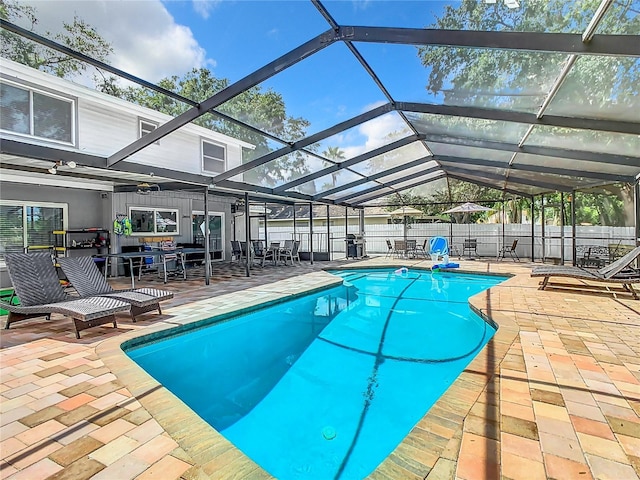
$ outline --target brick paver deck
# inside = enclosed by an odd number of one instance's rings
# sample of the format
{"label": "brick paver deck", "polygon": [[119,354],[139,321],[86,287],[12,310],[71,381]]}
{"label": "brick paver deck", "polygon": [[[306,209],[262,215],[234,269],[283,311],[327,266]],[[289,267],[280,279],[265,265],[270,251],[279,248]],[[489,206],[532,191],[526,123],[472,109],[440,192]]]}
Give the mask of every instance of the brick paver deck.
{"label": "brick paver deck", "polygon": [[[637,480],[640,469],[640,303],[626,294],[562,289],[537,290],[538,280],[529,277],[530,264],[462,262],[463,270],[515,274],[509,280],[470,299],[473,308],[501,325],[496,335],[393,453],[369,476],[373,479],[598,479]],[[118,316],[118,328],[104,326],[83,331],[81,340],[75,340],[70,319],[54,315],[53,320],[26,320],[0,334],[0,479],[138,479],[271,478],[123,355],[118,347],[124,339],[332,283],[332,278],[320,270],[328,263],[301,266],[258,269],[252,278],[244,278],[242,268],[219,269],[209,287],[199,279],[172,281],[163,287],[175,291],[175,299],[163,304],[163,315],[146,314],[133,324],[127,315]],[[360,262],[334,262],[330,265],[411,265],[420,263],[378,258]],[[163,285],[148,279],[139,285]],[[113,282],[126,288],[127,281]],[[243,289],[243,293],[225,296]]]}

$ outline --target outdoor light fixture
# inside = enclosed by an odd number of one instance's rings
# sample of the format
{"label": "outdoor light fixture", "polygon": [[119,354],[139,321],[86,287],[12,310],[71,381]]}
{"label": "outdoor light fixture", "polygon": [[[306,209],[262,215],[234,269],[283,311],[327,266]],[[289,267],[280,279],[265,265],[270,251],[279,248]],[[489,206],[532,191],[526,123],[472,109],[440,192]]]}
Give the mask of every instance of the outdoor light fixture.
{"label": "outdoor light fixture", "polygon": [[53,175],[57,174],[57,168],[65,165],[72,169],[76,168],[77,165],[75,161],[71,161],[65,162],[67,161],[57,160],[51,167],[47,169],[48,172]]}

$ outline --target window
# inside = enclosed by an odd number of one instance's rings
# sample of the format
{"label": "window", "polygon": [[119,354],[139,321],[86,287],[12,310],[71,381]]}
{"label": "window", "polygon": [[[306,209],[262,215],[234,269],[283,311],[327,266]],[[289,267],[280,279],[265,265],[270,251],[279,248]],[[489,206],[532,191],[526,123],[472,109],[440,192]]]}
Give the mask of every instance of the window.
{"label": "window", "polygon": [[4,82],[0,82],[0,129],[14,133],[36,137],[70,144],[74,144],[74,102],[71,100]]}
{"label": "window", "polygon": [[[157,123],[142,119],[140,119],[139,122],[139,138],[141,138],[146,135],[158,128],[158,124]],[[154,143],[159,145],[159,141],[154,142]]]}
{"label": "window", "polygon": [[179,234],[178,223],[178,210],[168,209],[144,208],[135,208],[133,207],[129,209],[129,216],[131,220],[133,235],[137,234],[141,235],[148,234],[152,235],[159,234]]}
{"label": "window", "polygon": [[67,204],[25,202],[19,201],[5,200],[0,202],[0,258],[4,253],[23,252],[26,247],[48,246],[53,244],[51,232],[55,230],[66,230]]}
{"label": "window", "polygon": [[225,171],[226,151],[226,147],[222,145],[202,140],[202,151],[203,171],[213,173],[222,173]]}

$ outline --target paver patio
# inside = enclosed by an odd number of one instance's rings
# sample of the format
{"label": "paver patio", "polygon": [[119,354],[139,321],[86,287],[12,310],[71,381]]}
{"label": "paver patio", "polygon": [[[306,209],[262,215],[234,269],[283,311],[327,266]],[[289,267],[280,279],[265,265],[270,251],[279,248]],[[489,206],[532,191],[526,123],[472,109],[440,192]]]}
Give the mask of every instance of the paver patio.
{"label": "paver patio", "polygon": [[[640,304],[627,294],[587,293],[561,289],[537,290],[538,279],[529,278],[530,265],[501,262],[462,261],[463,270],[515,274],[509,280],[470,299],[474,309],[501,325],[496,335],[398,447],[369,477],[376,479],[568,479],[637,479],[640,469]],[[119,344],[126,338],[328,284],[334,280],[320,269],[338,265],[413,265],[421,262],[376,258],[364,261],[304,264],[300,266],[257,269],[251,278],[243,278],[241,267],[223,272],[205,287],[201,278],[170,282],[165,287],[176,292],[173,301],[163,303],[163,316],[146,314],[133,324],[127,315],[118,316],[118,328],[105,326],[84,331],[80,340],[75,340],[70,320],[56,315],[51,321],[35,320],[21,322],[1,333],[0,479],[138,479],[271,478],[154,381],[140,373],[119,350]],[[140,285],[158,285],[157,281],[143,280]],[[126,278],[114,284],[127,287]],[[243,295],[224,295],[246,289]]]}

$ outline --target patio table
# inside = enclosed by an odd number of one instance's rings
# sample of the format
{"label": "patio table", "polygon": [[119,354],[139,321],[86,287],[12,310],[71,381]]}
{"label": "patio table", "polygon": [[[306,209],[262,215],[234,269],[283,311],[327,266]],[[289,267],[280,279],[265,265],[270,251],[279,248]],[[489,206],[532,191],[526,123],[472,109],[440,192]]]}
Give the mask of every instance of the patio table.
{"label": "patio table", "polygon": [[[163,266],[164,283],[167,283],[167,272],[164,261],[162,261],[165,256],[177,256],[182,266],[182,276],[186,281],[186,269],[184,265],[185,258],[187,254],[198,254],[205,253],[205,248],[179,248],[170,250],[162,250],[156,249],[137,252],[127,252],[103,254],[94,255],[94,257],[105,257],[105,279],[109,268],[109,263],[111,259],[115,259],[117,264],[118,259],[129,262],[131,278],[131,287],[135,289],[135,282],[134,259],[140,259],[140,263],[138,266],[138,276],[140,280],[141,271],[143,264],[143,259],[149,257],[158,257],[162,262]],[[209,258],[208,262],[211,262],[211,258]]]}

